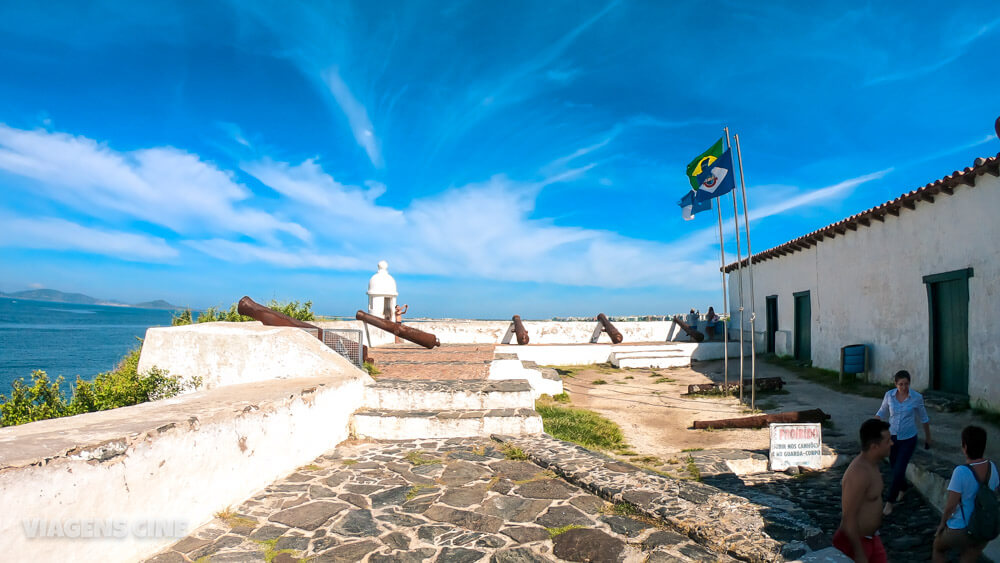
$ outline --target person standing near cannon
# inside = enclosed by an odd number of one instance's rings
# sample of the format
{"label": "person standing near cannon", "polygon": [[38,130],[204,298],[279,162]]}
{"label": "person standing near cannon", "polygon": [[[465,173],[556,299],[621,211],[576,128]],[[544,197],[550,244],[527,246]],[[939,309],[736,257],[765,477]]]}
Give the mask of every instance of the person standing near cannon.
{"label": "person standing near cannon", "polygon": [[[403,306],[397,305],[395,307],[394,314],[395,322],[402,323],[402,319],[403,315],[407,312],[408,308],[408,304],[401,305]],[[401,343],[402,339],[397,335],[395,338],[395,343]]]}

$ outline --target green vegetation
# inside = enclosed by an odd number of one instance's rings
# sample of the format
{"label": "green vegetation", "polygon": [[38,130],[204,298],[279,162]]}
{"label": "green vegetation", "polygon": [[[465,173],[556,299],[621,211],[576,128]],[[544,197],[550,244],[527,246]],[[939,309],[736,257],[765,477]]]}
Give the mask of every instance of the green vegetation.
{"label": "green vegetation", "polygon": [[[194,320],[191,310],[187,309],[172,318],[172,326],[178,326],[187,325],[193,322],[198,323],[222,321],[233,322],[245,322],[255,320],[251,317],[240,315],[237,309],[238,303],[233,303],[228,310],[222,311],[216,307],[212,307],[199,314]],[[311,309],[313,301],[307,301],[303,304],[298,301],[280,302],[273,299],[265,305],[273,310],[302,321],[313,321],[317,319]]]}
{"label": "green vegetation", "polygon": [[564,406],[560,406],[550,402],[539,400],[536,404],[536,410],[542,418],[545,432],[558,439],[575,443],[591,449],[610,450],[622,450],[628,447],[621,429],[618,425],[595,412],[588,410]]}
{"label": "green vegetation", "polygon": [[359,463],[357,460],[353,459],[345,459],[341,460],[341,465],[350,466]]}
{"label": "green vegetation", "polygon": [[404,456],[412,465],[417,466],[442,463],[439,459],[427,457],[423,457],[423,452],[418,450],[409,452]]}
{"label": "green vegetation", "polygon": [[614,504],[612,507],[612,512],[617,515],[628,516],[633,516],[641,514],[637,506],[627,501],[623,501]]}
{"label": "green vegetation", "polygon": [[692,456],[689,455],[687,459],[687,464],[686,468],[689,474],[693,480],[697,481],[701,481],[701,476],[700,471],[697,466]]}
{"label": "green vegetation", "polygon": [[602,385],[607,384],[607,381],[602,379],[597,379],[592,382],[594,386],[595,385]]}
{"label": "green vegetation", "polygon": [[583,528],[583,526],[575,524],[571,524],[566,526],[554,528],[546,528],[550,536],[550,539],[555,537],[570,530],[579,528]]}
{"label": "green vegetation", "polygon": [[264,550],[264,558],[267,563],[272,563],[277,556],[283,553],[292,554],[296,553],[295,551],[290,549],[276,550],[275,547],[279,538],[275,538],[270,540],[252,540],[261,545]]}
{"label": "green vegetation", "polygon": [[528,456],[522,449],[507,443],[503,443],[500,448],[506,459],[522,461],[528,460]]}
{"label": "green vegetation", "polygon": [[0,394],[0,426],[11,426],[42,420],[116,408],[175,396],[184,391],[200,387],[201,379],[196,377],[186,381],[176,376],[170,376],[166,371],[155,368],[140,376],[137,371],[140,347],[129,352],[112,371],[97,375],[94,381],[86,381],[78,377],[69,400],[63,393],[61,387],[65,379],[61,376],[52,382],[44,371],[37,370],[32,373],[30,386],[21,377],[12,384],[10,396]]}
{"label": "green vegetation", "polygon": [[667,377],[659,377],[658,379],[654,380],[653,384],[667,383],[674,382],[675,380],[671,378]]}
{"label": "green vegetation", "polygon": [[606,362],[601,364],[583,365],[547,366],[540,366],[553,369],[562,377],[566,377],[570,378],[577,377],[582,371],[590,371],[605,374],[611,374],[620,373],[621,370]]}
{"label": "green vegetation", "polygon": [[405,497],[407,501],[411,500],[416,497],[420,495],[423,490],[436,488],[436,485],[422,484],[416,484],[411,487],[407,492]]}
{"label": "green vegetation", "polygon": [[703,448],[699,448],[690,448],[682,449],[681,451],[685,453],[688,452],[704,451],[703,450]]}
{"label": "green vegetation", "polygon": [[624,378],[625,380],[634,379],[634,376],[630,375],[629,375]]}
{"label": "green vegetation", "polygon": [[562,403],[568,403],[571,401],[570,397],[568,393],[564,391],[564,392],[558,394],[553,396],[552,399],[557,402]]}
{"label": "green vegetation", "polygon": [[365,361],[363,364],[363,368],[369,375],[373,377],[380,374],[381,372],[373,362],[369,361]]}
{"label": "green vegetation", "polygon": [[860,380],[853,374],[844,374],[842,383],[838,381],[840,376],[836,371],[813,367],[802,363],[789,357],[780,357],[773,354],[762,355],[763,360],[793,372],[807,380],[840,392],[875,398],[882,398],[888,386],[869,383]]}

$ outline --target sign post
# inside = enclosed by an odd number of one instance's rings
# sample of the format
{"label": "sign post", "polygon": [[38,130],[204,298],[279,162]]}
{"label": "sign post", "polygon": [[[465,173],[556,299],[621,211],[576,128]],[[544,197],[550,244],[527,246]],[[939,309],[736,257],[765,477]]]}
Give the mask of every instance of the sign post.
{"label": "sign post", "polygon": [[789,424],[777,423],[770,425],[770,448],[769,462],[771,471],[781,471],[793,466],[802,466],[821,470],[822,436],[821,423],[803,423]]}

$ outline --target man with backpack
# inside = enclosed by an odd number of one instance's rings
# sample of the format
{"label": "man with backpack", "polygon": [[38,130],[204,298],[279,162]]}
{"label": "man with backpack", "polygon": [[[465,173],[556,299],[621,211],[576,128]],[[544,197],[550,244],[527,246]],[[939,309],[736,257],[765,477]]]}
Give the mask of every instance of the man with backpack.
{"label": "man with backpack", "polygon": [[941,521],[937,529],[933,546],[933,563],[945,563],[949,551],[956,549],[960,550],[960,562],[971,563],[977,561],[987,543],[1000,535],[1000,504],[995,492],[1000,481],[996,465],[991,461],[983,458],[988,434],[982,427],[968,426],[961,433],[962,449],[965,454],[967,463],[954,469],[948,488],[948,494]]}

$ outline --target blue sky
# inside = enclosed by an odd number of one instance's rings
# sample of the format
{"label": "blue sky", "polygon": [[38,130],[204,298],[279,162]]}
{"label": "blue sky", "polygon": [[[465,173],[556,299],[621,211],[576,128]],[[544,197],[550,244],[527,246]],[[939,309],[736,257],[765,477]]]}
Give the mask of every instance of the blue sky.
{"label": "blue sky", "polygon": [[[688,190],[684,166],[719,137],[725,124],[741,137],[750,205],[753,249],[758,252],[874,205],[1000,151],[992,126],[1000,110],[1000,74],[990,69],[1000,46],[1000,20],[993,2],[913,2],[902,11],[886,3],[818,2],[805,11],[798,2],[621,2],[74,2],[0,3],[0,292],[41,286],[131,302],[159,298],[194,307],[226,306],[241,297],[311,300],[320,314],[348,314],[364,306],[367,279],[385,258],[412,316],[481,317],[670,313],[721,304],[715,212],[685,223],[675,202]],[[729,228],[727,253],[736,251]]]}

